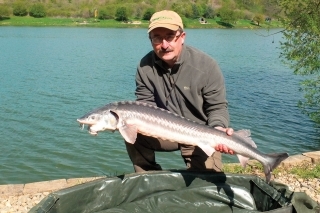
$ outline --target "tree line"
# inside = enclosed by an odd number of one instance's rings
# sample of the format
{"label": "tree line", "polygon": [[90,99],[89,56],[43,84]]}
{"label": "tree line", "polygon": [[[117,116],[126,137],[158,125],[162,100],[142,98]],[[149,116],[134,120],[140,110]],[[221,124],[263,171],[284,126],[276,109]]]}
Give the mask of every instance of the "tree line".
{"label": "tree line", "polygon": [[265,17],[272,18],[279,18],[280,10],[276,0],[213,0],[209,1],[203,0],[174,0],[170,1],[166,0],[92,0],[4,0],[0,1],[0,17],[8,17],[12,15],[17,16],[30,16],[38,18],[43,17],[62,17],[83,18],[114,19],[121,21],[127,21],[133,19],[149,20],[152,14],[156,11],[166,9],[170,9],[175,11],[183,17],[190,19],[205,18],[210,19],[219,16],[223,22],[230,23],[234,23],[239,19],[243,19],[254,20],[258,22],[263,21]]}

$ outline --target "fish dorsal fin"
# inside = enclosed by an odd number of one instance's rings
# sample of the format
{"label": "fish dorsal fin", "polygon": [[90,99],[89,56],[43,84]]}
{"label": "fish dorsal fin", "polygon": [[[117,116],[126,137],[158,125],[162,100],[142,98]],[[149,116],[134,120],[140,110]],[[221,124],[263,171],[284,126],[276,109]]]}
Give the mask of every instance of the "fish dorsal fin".
{"label": "fish dorsal fin", "polygon": [[246,137],[250,137],[251,135],[251,134],[250,130],[246,129],[241,129],[243,130],[239,130],[234,133],[238,134],[239,136]]}
{"label": "fish dorsal fin", "polygon": [[137,136],[137,127],[134,125],[127,125],[124,121],[120,121],[119,124],[118,129],[120,133],[125,140],[127,142],[133,144],[135,143]]}
{"label": "fish dorsal fin", "polygon": [[245,129],[243,130],[239,130],[233,133],[234,134],[235,134],[241,137],[246,142],[250,145],[255,148],[257,148],[257,146],[250,136],[251,136],[251,134],[250,130]]}

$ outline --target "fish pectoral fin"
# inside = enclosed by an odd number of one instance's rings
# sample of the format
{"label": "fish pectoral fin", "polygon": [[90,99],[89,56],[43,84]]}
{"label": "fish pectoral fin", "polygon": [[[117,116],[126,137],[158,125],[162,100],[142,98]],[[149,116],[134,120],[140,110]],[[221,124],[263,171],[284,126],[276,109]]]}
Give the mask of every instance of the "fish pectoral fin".
{"label": "fish pectoral fin", "polygon": [[135,143],[137,136],[137,127],[134,125],[130,125],[132,126],[124,125],[126,126],[121,126],[119,129],[119,131],[122,136],[125,140],[127,142],[133,144]]}
{"label": "fish pectoral fin", "polygon": [[237,154],[238,160],[239,158],[240,163],[243,167],[244,168],[245,168],[249,159],[248,157],[243,156],[239,154]]}
{"label": "fish pectoral fin", "polygon": [[206,144],[201,143],[200,142],[197,146],[203,150],[208,156],[211,156],[215,151],[216,150],[212,147]]}

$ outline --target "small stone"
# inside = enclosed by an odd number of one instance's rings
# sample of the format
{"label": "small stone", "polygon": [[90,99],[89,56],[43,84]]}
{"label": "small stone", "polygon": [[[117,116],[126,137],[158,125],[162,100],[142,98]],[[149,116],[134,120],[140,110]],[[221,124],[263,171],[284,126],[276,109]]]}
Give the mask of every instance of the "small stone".
{"label": "small stone", "polygon": [[11,207],[11,205],[10,201],[8,201],[4,204],[6,205],[4,206]]}
{"label": "small stone", "polygon": [[301,185],[301,187],[305,188],[309,188],[309,185],[305,183],[302,182]]}

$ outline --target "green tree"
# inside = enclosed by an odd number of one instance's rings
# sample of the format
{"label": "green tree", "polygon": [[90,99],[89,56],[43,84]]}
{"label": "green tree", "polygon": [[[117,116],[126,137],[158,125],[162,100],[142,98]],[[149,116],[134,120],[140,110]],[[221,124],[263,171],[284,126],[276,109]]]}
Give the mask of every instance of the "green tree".
{"label": "green tree", "polygon": [[285,28],[283,33],[285,41],[281,43],[281,56],[285,63],[287,63],[293,70],[295,74],[304,76],[305,78],[301,82],[300,88],[304,95],[304,99],[299,102],[299,106],[305,114],[307,114],[311,119],[317,123],[320,123],[320,0],[299,0],[295,1],[287,0],[282,0],[280,5],[286,17],[283,21]]}
{"label": "green tree", "polygon": [[145,20],[150,20],[151,16],[155,13],[155,10],[152,8],[148,8],[145,12],[142,19]]}
{"label": "green tree", "polygon": [[33,4],[30,9],[29,14],[31,16],[37,18],[41,18],[46,16],[46,11],[44,5],[41,3],[35,3],[37,4]]}
{"label": "green tree", "polygon": [[13,15],[18,16],[26,16],[28,13],[27,8],[24,3],[20,2],[18,2],[14,4],[13,7]]}
{"label": "green tree", "polygon": [[119,7],[121,8],[117,8],[115,16],[117,21],[128,21],[127,8],[125,7]]}
{"label": "green tree", "polygon": [[198,6],[196,4],[192,4],[192,17],[190,17],[195,19],[200,17],[200,12]]}
{"label": "green tree", "polygon": [[203,16],[205,18],[211,19],[214,18],[215,13],[214,15],[214,8],[213,10],[212,6],[208,5],[206,5]]}
{"label": "green tree", "polygon": [[237,13],[234,11],[230,9],[226,8],[221,8],[219,11],[220,21],[226,24],[233,25],[231,24],[236,23],[237,19]]}
{"label": "green tree", "polygon": [[10,16],[10,11],[9,7],[5,6],[0,4],[0,20],[4,19],[6,17]]}

